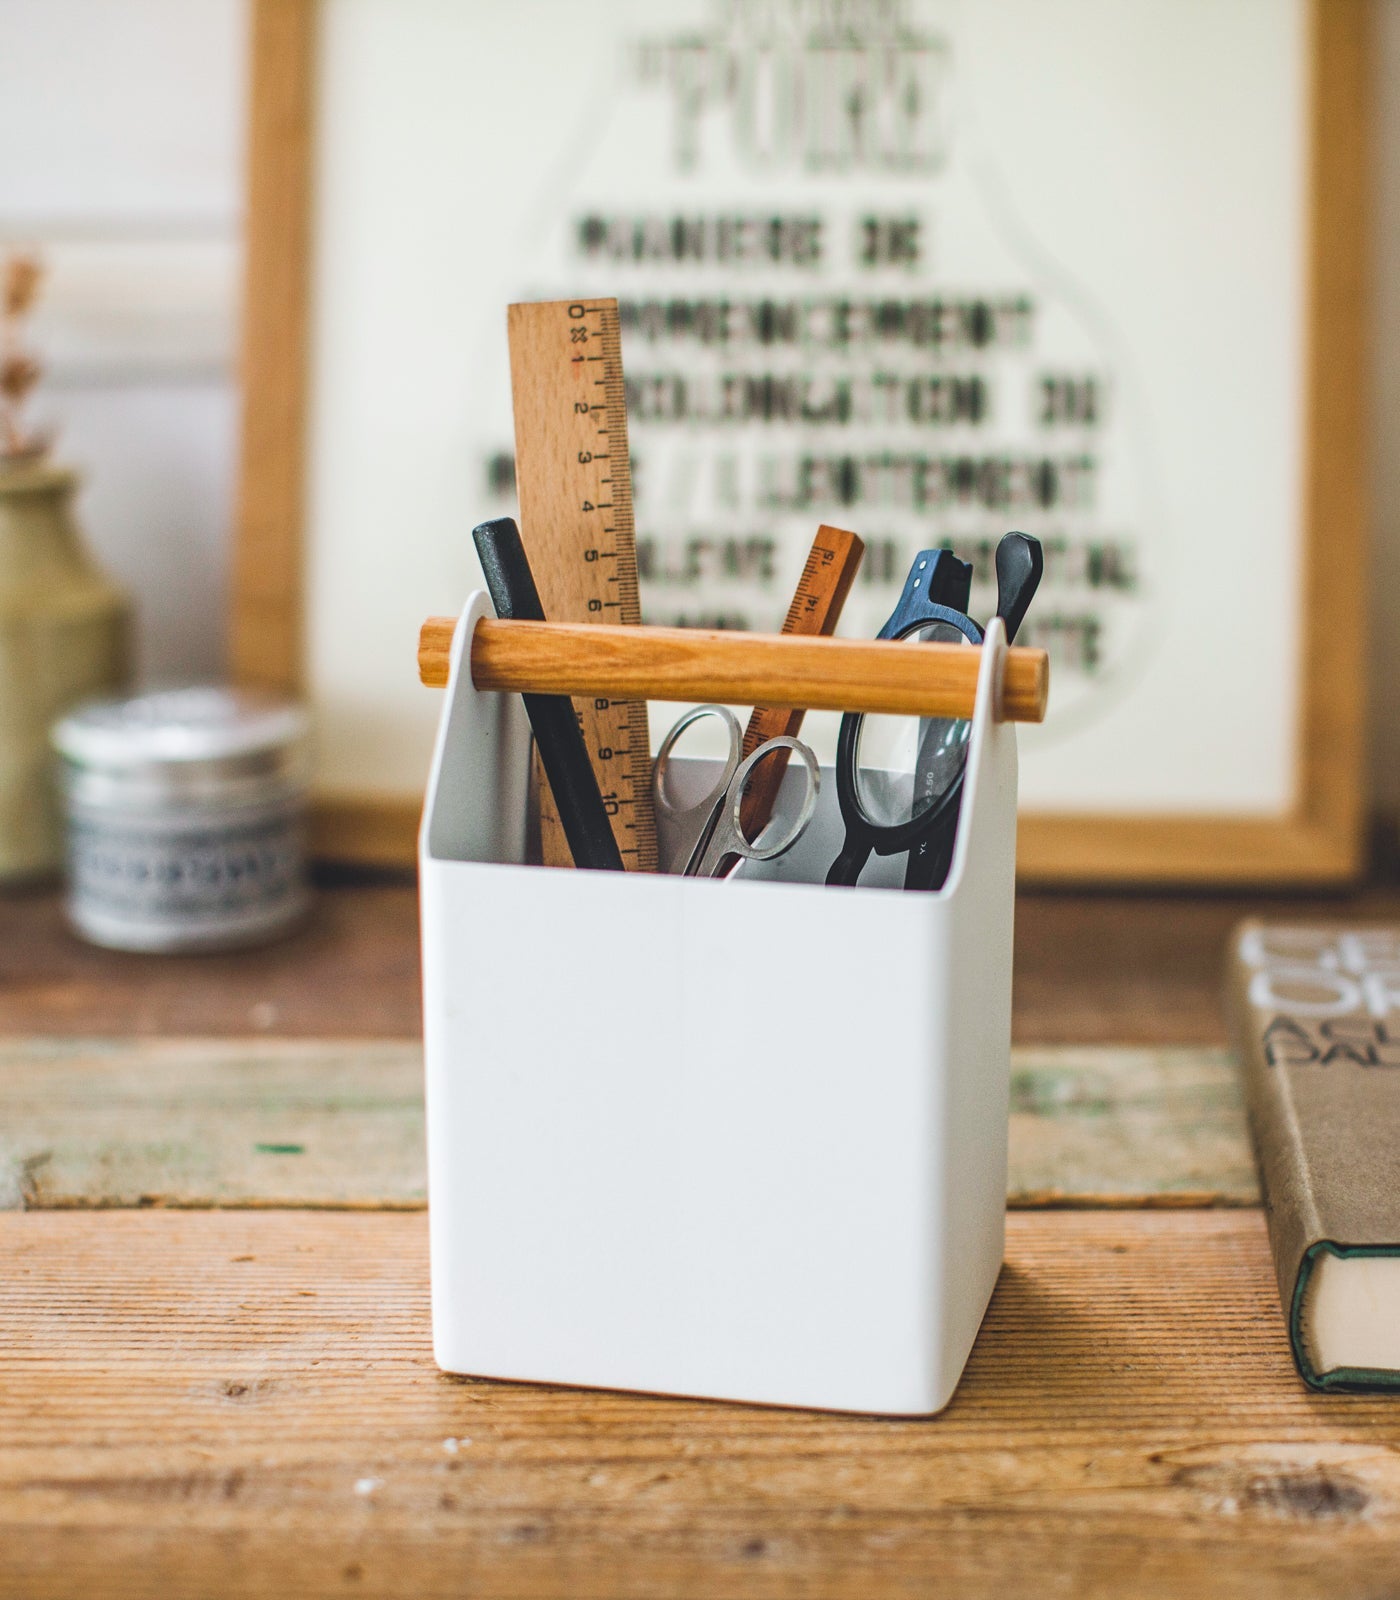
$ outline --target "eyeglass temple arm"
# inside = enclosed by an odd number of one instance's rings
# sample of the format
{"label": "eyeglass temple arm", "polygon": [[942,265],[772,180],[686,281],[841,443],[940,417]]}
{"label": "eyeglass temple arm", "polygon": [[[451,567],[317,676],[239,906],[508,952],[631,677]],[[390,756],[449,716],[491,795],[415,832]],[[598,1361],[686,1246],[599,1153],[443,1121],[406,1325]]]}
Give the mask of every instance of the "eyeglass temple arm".
{"label": "eyeglass temple arm", "polygon": [[869,846],[854,840],[848,832],[846,843],[828,871],[825,882],[829,886],[852,886],[856,884],[870,854]]}
{"label": "eyeglass temple arm", "polygon": [[1004,536],[998,544],[995,560],[998,588],[997,615],[1004,621],[1008,643],[1014,639],[1038,588],[1044,569],[1043,551],[1039,540],[1020,532],[1012,532]]}

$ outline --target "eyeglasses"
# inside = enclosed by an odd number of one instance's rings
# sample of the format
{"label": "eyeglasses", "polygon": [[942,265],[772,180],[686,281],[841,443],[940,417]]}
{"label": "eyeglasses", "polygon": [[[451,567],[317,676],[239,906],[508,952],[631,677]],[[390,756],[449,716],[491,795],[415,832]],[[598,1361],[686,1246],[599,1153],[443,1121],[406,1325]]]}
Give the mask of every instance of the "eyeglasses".
{"label": "eyeglasses", "polygon": [[[846,831],[845,844],[827,874],[828,885],[855,886],[872,853],[884,857],[907,852],[905,889],[941,889],[951,865],[971,724],[967,719],[895,717],[848,713],[841,721],[836,760],[838,798]],[[973,570],[947,550],[924,550],[916,556],[897,605],[878,638],[980,646],[983,629],[966,614]],[[1044,571],[1040,542],[1020,532],[1004,536],[997,549],[998,614],[1010,640],[1023,620]]]}

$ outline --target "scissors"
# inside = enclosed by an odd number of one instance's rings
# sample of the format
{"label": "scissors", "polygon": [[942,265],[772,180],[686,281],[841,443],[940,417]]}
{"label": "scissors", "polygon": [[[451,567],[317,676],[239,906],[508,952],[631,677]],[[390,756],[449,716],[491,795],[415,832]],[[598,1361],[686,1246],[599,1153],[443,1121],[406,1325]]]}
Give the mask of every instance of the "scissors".
{"label": "scissors", "polygon": [[[820,781],[818,764],[810,748],[798,739],[786,735],[771,737],[741,762],[742,734],[738,721],[726,707],[710,703],[688,710],[671,728],[656,758],[653,786],[656,809],[670,821],[680,840],[668,871],[702,877],[725,877],[741,857],[764,862],[782,855],[799,840],[814,814]],[[788,821],[772,820],[758,836],[763,841],[777,829],[776,837],[764,844],[747,838],[741,828],[740,811],[750,776],[761,761],[783,747],[797,755],[805,770],[803,799],[796,817]],[[695,723],[708,717],[720,720],[728,732],[729,752],[716,787],[696,806],[678,807],[667,793],[665,781],[672,750],[683,733]]]}

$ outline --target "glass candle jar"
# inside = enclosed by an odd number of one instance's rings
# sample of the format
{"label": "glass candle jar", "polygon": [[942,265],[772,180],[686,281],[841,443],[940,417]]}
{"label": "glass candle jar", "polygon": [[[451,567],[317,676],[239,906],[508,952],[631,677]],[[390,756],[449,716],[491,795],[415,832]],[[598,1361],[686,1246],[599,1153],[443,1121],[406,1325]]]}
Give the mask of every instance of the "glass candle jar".
{"label": "glass candle jar", "polygon": [[213,687],[192,687],[82,705],[54,727],[53,744],[59,755],[67,825],[68,915],[76,931],[98,945],[137,951],[186,951],[226,949],[274,939],[302,917],[308,903],[304,835],[308,763],[308,720],[303,708],[250,691]]}

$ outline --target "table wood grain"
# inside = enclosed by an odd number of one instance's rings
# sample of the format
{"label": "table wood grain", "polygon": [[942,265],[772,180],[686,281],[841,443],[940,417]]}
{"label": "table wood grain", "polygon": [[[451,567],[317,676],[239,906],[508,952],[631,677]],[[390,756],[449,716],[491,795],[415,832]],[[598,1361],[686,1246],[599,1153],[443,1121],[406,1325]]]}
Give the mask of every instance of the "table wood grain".
{"label": "table wood grain", "polygon": [[1232,1596],[1232,1600],[1393,1595],[1400,1566],[1400,1408],[1383,1399],[1311,1395],[1291,1370],[1258,1211],[1024,1213],[1010,1217],[1007,1264],[960,1389],[940,1418],[892,1421],[464,1380],[439,1374],[430,1353],[425,1217],[420,1214],[120,1211],[0,1215],[0,1592],[27,1597],[157,1595],[790,1596]]}
{"label": "table wood grain", "polygon": [[341,882],[322,891],[313,920],[285,944],[239,955],[162,960],[90,950],[66,933],[52,893],[0,899],[0,1596],[569,1595],[828,1596],[1336,1596],[1380,1600],[1400,1594],[1400,1408],[1393,1400],[1311,1395],[1292,1371],[1218,1003],[1222,952],[1231,926],[1247,913],[1347,921],[1400,920],[1400,895],[1388,888],[1330,900],[1029,894],[1018,901],[1011,1204],[1007,1266],[958,1395],[939,1419],[895,1422],[462,1380],[441,1375],[430,1359],[423,1197],[416,896],[404,882]]}
{"label": "table wood grain", "polygon": [[[65,927],[55,893],[0,896],[0,1035],[123,1035],[411,1038],[421,1035],[417,897],[411,882],[336,880],[321,889],[307,925],[280,944],[241,953],[170,958],[101,951],[78,941]],[[1017,903],[1013,1025],[1017,1043],[1224,1044],[1225,1034],[1219,1003],[1225,946],[1232,926],[1247,915],[1354,921],[1400,921],[1400,889],[1383,887],[1329,897],[1210,896],[1021,892]]]}

